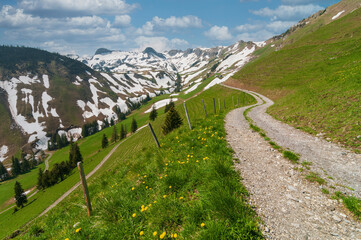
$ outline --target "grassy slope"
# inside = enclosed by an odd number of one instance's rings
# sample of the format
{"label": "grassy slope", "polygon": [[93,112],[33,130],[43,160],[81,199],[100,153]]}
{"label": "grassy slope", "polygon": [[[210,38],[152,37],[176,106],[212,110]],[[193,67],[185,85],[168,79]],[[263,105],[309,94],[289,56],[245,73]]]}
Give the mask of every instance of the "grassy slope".
{"label": "grassy slope", "polygon": [[322,27],[316,31],[302,37],[297,41],[276,52],[272,53],[249,64],[233,77],[245,86],[258,91],[276,100],[274,105],[268,110],[273,116],[296,127],[312,133],[324,132],[326,136],[356,150],[361,150],[361,138],[356,137],[361,135],[360,126],[361,113],[359,108],[361,81],[360,65],[361,59],[361,9],[358,9],[352,13],[329,24]]}
{"label": "grassy slope", "polygon": [[[45,168],[45,164],[40,164],[39,166],[28,173],[20,175],[13,179],[0,183],[0,211],[5,209],[9,207],[6,203],[13,195],[13,189],[15,181],[19,181],[24,189],[29,189],[36,185],[37,181],[38,168]],[[95,162],[99,162],[101,159],[95,155],[98,150],[98,144],[100,141],[100,135],[94,135],[96,136],[91,136],[86,139],[79,141],[85,154],[84,156],[86,159],[90,159],[95,158]],[[150,101],[140,110],[135,111],[132,115],[137,119],[139,126],[143,125],[148,118],[148,114],[141,114],[144,109],[150,108],[153,103],[160,100],[169,98],[169,95],[162,95],[155,98]],[[69,147],[64,148],[59,150],[54,153],[49,162],[49,169],[51,169],[54,164],[59,163],[68,159]],[[210,82],[215,78],[211,77],[200,84],[198,88],[190,93],[186,94],[181,93],[177,98],[185,99],[195,95],[200,91]],[[126,125],[129,132],[130,128],[130,124],[131,117],[121,123]],[[104,130],[107,136],[111,136],[112,132],[111,128]],[[119,123],[117,126],[119,132]],[[58,92],[64,92],[63,90]]]}
{"label": "grassy slope", "polygon": [[[165,115],[160,116],[153,124],[163,146],[161,150],[154,148],[154,143],[148,129],[144,129],[138,134],[134,135],[132,140],[119,148],[96,176],[89,181],[90,189],[94,211],[94,217],[87,218],[83,206],[83,198],[79,188],[74,194],[49,213],[47,217],[36,220],[27,234],[21,238],[34,238],[37,232],[45,232],[39,235],[39,239],[56,239],[68,237],[72,239],[91,238],[102,239],[117,238],[138,238],[140,231],[145,231],[144,238],[150,238],[153,232],[157,231],[159,236],[163,231],[167,231],[167,238],[172,233],[177,233],[180,238],[208,238],[226,239],[240,237],[247,239],[261,237],[253,218],[254,214],[244,201],[246,191],[239,182],[238,174],[232,169],[232,155],[224,139],[223,118],[224,112],[219,116],[210,116],[207,121],[203,121],[203,111],[201,99],[206,101],[208,113],[213,112],[212,103],[212,97],[226,98],[226,105],[231,106],[232,96],[244,98],[239,92],[218,86],[188,101],[187,105],[195,130],[189,131],[185,122],[181,129],[165,138],[160,134],[160,127]],[[76,234],[72,224],[78,223],[82,229],[80,233]],[[150,208],[143,212],[140,211],[141,205],[146,205]],[[184,120],[184,115],[182,105],[177,105],[180,112]],[[207,225],[203,228],[199,225],[203,222]],[[247,101],[255,101],[249,97]],[[132,187],[136,187],[134,191],[130,191]],[[137,215],[134,219],[132,213]]]}

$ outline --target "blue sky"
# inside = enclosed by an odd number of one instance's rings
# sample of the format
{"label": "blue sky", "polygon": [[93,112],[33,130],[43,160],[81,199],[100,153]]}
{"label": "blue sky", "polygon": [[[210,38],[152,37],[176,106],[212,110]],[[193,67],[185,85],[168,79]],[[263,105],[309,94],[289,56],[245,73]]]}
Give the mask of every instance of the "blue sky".
{"label": "blue sky", "polygon": [[11,45],[22,45],[40,48],[59,53],[73,53],[81,55],[92,55],[96,49],[102,47],[120,50],[141,50],[148,46],[154,47],[158,52],[173,49],[183,49],[197,47],[211,47],[221,45],[229,45],[240,40],[262,41],[282,33],[300,20],[311,15],[316,12],[338,2],[334,0],[80,0],[2,0],[0,4],[0,40],[2,44]]}

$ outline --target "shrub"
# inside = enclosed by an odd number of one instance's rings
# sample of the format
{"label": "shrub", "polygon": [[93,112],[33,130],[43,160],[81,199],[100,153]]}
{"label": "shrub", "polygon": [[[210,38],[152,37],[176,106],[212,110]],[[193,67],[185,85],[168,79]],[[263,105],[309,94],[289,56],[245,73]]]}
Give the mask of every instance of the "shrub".
{"label": "shrub", "polygon": [[163,134],[165,135],[169,133],[175,129],[180,127],[182,124],[182,120],[179,114],[175,109],[173,106],[168,112],[163,126],[162,127]]}

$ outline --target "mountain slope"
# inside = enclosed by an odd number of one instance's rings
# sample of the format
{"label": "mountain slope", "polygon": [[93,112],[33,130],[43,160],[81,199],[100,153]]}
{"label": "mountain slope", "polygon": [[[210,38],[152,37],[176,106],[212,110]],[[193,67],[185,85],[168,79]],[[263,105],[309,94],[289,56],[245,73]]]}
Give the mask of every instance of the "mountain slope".
{"label": "mountain slope", "polygon": [[84,123],[97,120],[99,125],[103,124],[98,120],[109,119],[117,119],[116,111],[125,113],[138,106],[141,102],[157,95],[177,91],[183,88],[190,87],[188,91],[194,89],[204,80],[218,72],[219,78],[215,78],[213,84],[225,80],[252,58],[251,54],[263,44],[240,41],[229,47],[219,47],[208,49],[189,49],[185,51],[174,50],[160,54],[151,48],[147,48],[142,52],[129,52],[113,51],[106,49],[98,49],[93,57],[84,59],[71,55],[73,59],[63,56],[36,49],[21,47],[0,46],[0,55],[5,56],[0,59],[0,109],[2,124],[0,128],[0,161],[10,156],[25,144],[28,152],[32,149],[46,149],[50,133],[65,134],[76,139],[81,137],[81,128]]}
{"label": "mountain slope", "polygon": [[[359,120],[361,116],[358,103],[361,99],[360,93],[361,83],[360,67],[361,57],[361,8],[354,10],[361,2],[346,0],[328,8],[324,14],[320,16],[321,20],[315,20],[316,24],[327,19],[329,23],[325,25],[314,26],[314,32],[304,28],[298,29],[294,36],[292,33],[279,43],[279,50],[270,52],[246,66],[234,76],[233,80],[228,83],[233,84],[260,92],[275,100],[275,105],[269,109],[270,113],[277,118],[312,133],[323,135],[330,140],[340,142],[356,150],[361,150]],[[342,7],[348,8],[350,13],[343,12]],[[294,41],[286,41],[292,37]],[[334,18],[340,12],[339,16]]]}
{"label": "mountain slope", "polygon": [[136,74],[109,74],[97,72],[80,62],[63,56],[36,49],[21,47],[12,47],[2,46],[0,50],[0,76],[0,119],[2,123],[0,129],[0,136],[1,160],[18,150],[23,145],[28,143],[37,148],[46,149],[48,140],[47,133],[63,130],[68,131],[76,126],[72,131],[79,135],[81,131],[80,127],[86,122],[90,121],[117,118],[115,111],[117,107],[123,112],[129,111],[133,104],[138,103],[149,95],[153,97],[161,93],[160,89],[170,89],[175,83],[164,75],[150,79]]}

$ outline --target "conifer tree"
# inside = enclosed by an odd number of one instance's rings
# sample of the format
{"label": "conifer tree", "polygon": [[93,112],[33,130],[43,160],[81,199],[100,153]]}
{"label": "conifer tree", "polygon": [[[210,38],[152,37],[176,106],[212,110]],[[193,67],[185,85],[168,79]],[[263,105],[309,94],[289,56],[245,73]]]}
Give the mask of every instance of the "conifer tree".
{"label": "conifer tree", "polygon": [[134,133],[135,133],[138,127],[137,128],[137,123],[135,119],[133,117],[131,125],[131,132]]}
{"label": "conifer tree", "polygon": [[42,189],[46,187],[43,186],[43,172],[41,168],[39,168],[38,176],[37,187],[38,189]]}
{"label": "conifer tree", "polygon": [[28,172],[30,169],[30,162],[26,159],[25,158],[22,160],[21,167],[21,172],[24,173]]}
{"label": "conifer tree", "polygon": [[162,131],[164,135],[168,134],[169,133],[182,125],[182,120],[179,114],[175,109],[174,107],[171,107],[166,116],[165,122],[164,123],[162,127]]}
{"label": "conifer tree", "polygon": [[20,174],[21,172],[21,168],[20,163],[18,158],[14,157],[12,157],[12,163],[11,172],[13,176],[16,176]]}
{"label": "conifer tree", "polygon": [[115,123],[113,118],[111,118],[110,125],[111,126],[113,126]]}
{"label": "conifer tree", "polygon": [[120,140],[124,139],[126,136],[127,132],[126,131],[126,127],[122,124],[121,123],[120,130]]}
{"label": "conifer tree", "polygon": [[71,162],[74,169],[76,167],[78,162],[82,162],[83,159],[78,146],[76,142],[74,145],[73,143],[72,155],[72,159],[70,159]]}
{"label": "conifer tree", "polygon": [[19,207],[23,208],[24,204],[27,203],[27,198],[25,194],[24,195],[24,191],[21,186],[21,185],[17,180],[14,187],[15,194],[15,198],[17,207]]}
{"label": "conifer tree", "polygon": [[1,161],[0,162],[0,180],[6,180],[4,179],[8,178],[9,173],[8,172],[7,170]]}
{"label": "conifer tree", "polygon": [[149,119],[152,121],[154,121],[157,117],[158,114],[156,109],[153,105],[152,111],[150,112]]}
{"label": "conifer tree", "polygon": [[47,170],[46,170],[43,175],[42,182],[43,189],[44,188],[46,188],[51,186],[50,176],[50,172]]}
{"label": "conifer tree", "polygon": [[103,134],[102,141],[102,147],[103,149],[107,147],[108,145],[108,140],[105,134]]}
{"label": "conifer tree", "polygon": [[116,142],[118,139],[118,135],[116,125],[113,126],[113,131],[111,140],[112,142]]}
{"label": "conifer tree", "polygon": [[175,105],[172,99],[172,97],[170,101],[168,105],[167,103],[165,107],[164,113],[167,113],[170,109],[175,107]]}

